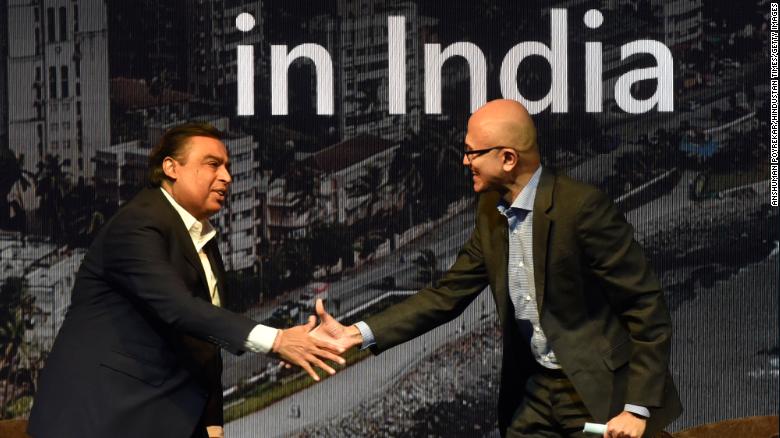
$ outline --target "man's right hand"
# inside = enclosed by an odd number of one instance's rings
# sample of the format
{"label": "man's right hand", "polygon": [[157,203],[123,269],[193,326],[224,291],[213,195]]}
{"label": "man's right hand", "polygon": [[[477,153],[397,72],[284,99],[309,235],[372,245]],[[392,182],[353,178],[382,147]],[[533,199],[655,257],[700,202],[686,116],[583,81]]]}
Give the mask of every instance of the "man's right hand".
{"label": "man's right hand", "polygon": [[341,353],[345,350],[335,342],[310,335],[316,324],[316,318],[312,315],[306,325],[300,325],[287,329],[279,330],[271,350],[280,356],[285,362],[297,365],[304,369],[315,381],[321,380],[311,365],[317,366],[330,374],[335,374],[335,370],[326,364],[322,359],[328,359],[343,365],[346,361],[335,353]]}
{"label": "man's right hand", "polygon": [[334,343],[345,351],[354,346],[362,345],[363,341],[362,335],[358,328],[354,325],[350,326],[344,326],[324,310],[323,300],[319,299],[316,302],[316,313],[320,320],[320,324],[311,332],[312,336],[318,339]]}

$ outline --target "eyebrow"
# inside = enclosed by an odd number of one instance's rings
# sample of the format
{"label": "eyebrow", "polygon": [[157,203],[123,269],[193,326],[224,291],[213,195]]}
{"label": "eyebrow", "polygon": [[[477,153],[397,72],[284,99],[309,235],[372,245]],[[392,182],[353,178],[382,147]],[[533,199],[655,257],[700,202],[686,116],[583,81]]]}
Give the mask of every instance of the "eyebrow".
{"label": "eyebrow", "polygon": [[203,159],[203,161],[205,161],[209,159],[213,159],[219,162],[220,163],[224,163],[225,165],[229,165],[230,163],[229,159],[227,160],[223,160],[223,158],[213,155],[206,155]]}

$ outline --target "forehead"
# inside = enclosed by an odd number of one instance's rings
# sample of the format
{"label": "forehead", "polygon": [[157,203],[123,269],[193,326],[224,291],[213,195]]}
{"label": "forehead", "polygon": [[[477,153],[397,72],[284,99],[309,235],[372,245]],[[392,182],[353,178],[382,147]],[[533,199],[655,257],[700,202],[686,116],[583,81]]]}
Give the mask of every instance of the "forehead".
{"label": "forehead", "polygon": [[466,149],[483,148],[481,147],[492,146],[493,140],[491,135],[479,125],[469,123],[467,131],[464,140],[464,145]]}
{"label": "forehead", "polygon": [[222,159],[226,161],[228,160],[228,153],[226,147],[223,142],[215,138],[200,136],[193,136],[188,139],[186,155],[189,158],[198,158],[208,156],[214,156]]}

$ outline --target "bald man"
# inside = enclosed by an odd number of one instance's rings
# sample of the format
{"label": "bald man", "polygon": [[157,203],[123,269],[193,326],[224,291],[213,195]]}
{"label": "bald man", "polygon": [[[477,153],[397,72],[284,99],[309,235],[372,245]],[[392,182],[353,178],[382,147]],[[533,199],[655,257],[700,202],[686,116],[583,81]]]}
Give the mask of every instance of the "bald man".
{"label": "bald man", "polygon": [[660,285],[634,238],[632,228],[604,193],[541,165],[534,124],[526,109],[516,101],[498,100],[486,104],[469,119],[463,162],[471,171],[474,191],[480,194],[474,230],[451,268],[435,286],[426,288],[404,301],[350,327],[343,326],[317,306],[322,323],[313,333],[348,347],[361,345],[377,354],[420,335],[456,317],[489,285],[494,298],[503,334],[503,355],[498,418],[502,437],[543,437],[582,436],[584,422],[608,423],[605,437],[653,437],[681,413],[681,405],[668,368],[670,349],[671,322]]}

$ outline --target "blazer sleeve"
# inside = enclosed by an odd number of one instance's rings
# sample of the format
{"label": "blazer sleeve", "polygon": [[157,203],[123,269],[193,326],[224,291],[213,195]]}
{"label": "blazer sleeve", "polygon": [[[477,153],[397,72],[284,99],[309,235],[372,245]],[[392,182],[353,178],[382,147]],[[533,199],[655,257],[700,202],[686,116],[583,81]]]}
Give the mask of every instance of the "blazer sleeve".
{"label": "blazer sleeve", "polygon": [[632,351],[629,362],[628,387],[625,403],[648,407],[657,407],[661,405],[670,355],[671,319],[659,281],[649,265],[640,246],[633,238],[633,228],[604,193],[594,190],[584,200],[577,217],[577,233],[580,245],[592,271],[603,283],[607,301],[629,332]]}
{"label": "blazer sleeve", "polygon": [[479,227],[476,226],[470,238],[460,251],[455,262],[434,287],[425,288],[407,299],[366,320],[374,335],[376,343],[371,349],[375,354],[412,339],[460,315],[465,309],[488,284],[488,279],[486,271],[481,243]]}
{"label": "blazer sleeve", "polygon": [[103,267],[105,276],[123,292],[157,316],[165,323],[182,332],[215,344],[235,354],[243,354],[249,332],[258,324],[253,320],[212,305],[192,295],[177,269],[167,259],[167,240],[169,235],[161,226],[135,214],[128,214],[118,218],[111,225],[103,242]]}

